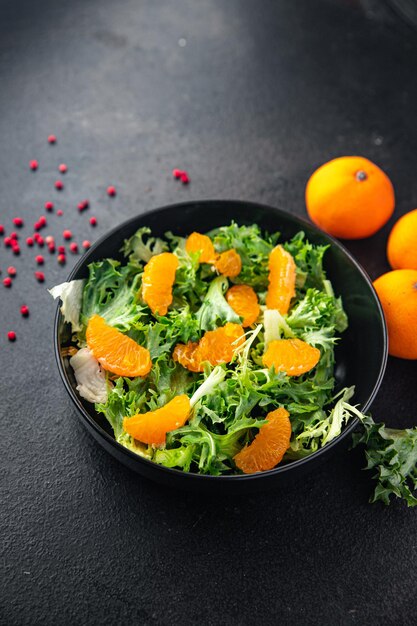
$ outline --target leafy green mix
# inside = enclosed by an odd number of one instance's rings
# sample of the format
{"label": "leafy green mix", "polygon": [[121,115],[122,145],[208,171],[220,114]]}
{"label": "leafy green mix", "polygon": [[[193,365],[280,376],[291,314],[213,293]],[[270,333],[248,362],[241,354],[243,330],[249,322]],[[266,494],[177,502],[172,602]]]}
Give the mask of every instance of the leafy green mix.
{"label": "leafy green mix", "polygon": [[[260,304],[264,306],[268,282],[268,258],[280,235],[262,234],[258,226],[240,226],[233,223],[209,233],[217,253],[234,248],[242,259],[242,272],[233,280],[217,275],[208,264],[199,264],[198,254],[188,254],[185,249],[185,239],[168,233],[163,240],[152,236],[148,228],[142,228],[124,244],[125,263],[110,259],[89,264],[89,279],[71,289],[78,295],[82,290],[82,300],[75,308],[79,313],[79,320],[70,319],[78,348],[85,348],[85,329],[89,318],[96,313],[150,351],[152,369],[146,378],[124,378],[100,372],[108,401],[95,404],[95,409],[106,417],[118,443],[159,464],[182,470],[214,475],[239,473],[232,458],[256,436],[268,413],[282,405],[289,411],[292,428],[291,444],[284,458],[284,463],[310,455],[339,435],[343,427],[352,416],[360,417],[366,432],[357,440],[368,444],[368,466],[378,468],[379,482],[374,497],[388,503],[390,493],[406,498],[409,506],[417,503],[406,482],[409,478],[416,486],[417,434],[413,431],[392,431],[374,423],[349,403],[354,390],[347,388],[335,392],[334,347],[348,324],[340,298],[336,297],[323,269],[326,246],[312,246],[301,232],[282,245],[294,258],[296,265],[296,295],[286,316],[263,307],[259,320],[246,332],[244,345],[231,363],[213,368],[207,362],[204,373],[192,373],[173,360],[172,353],[177,343],[199,340],[205,332],[229,322],[240,323],[240,319],[226,301],[225,293],[232,283],[250,285],[257,293]],[[165,446],[146,445],[135,440],[123,430],[123,418],[160,408],[180,393],[196,399],[191,417],[186,425],[168,433]],[[173,302],[166,316],[153,315],[141,298],[141,281],[144,267],[151,256],[169,250],[178,256],[179,264],[173,289]],[[300,338],[321,351],[318,365],[306,374],[293,378],[262,365],[262,355],[271,339]],[[72,283],[65,283],[61,290],[56,286],[54,294],[69,299]],[[96,372],[95,384],[101,384]]]}

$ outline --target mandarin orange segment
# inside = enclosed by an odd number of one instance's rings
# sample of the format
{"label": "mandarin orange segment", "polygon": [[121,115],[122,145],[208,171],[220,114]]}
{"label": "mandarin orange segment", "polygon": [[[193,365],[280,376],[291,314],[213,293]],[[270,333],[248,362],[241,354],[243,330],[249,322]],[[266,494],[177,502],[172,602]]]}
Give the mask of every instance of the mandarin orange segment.
{"label": "mandarin orange segment", "polygon": [[252,443],[240,451],[234,458],[237,467],[243,472],[247,474],[273,469],[282,459],[290,444],[291,434],[291,424],[288,411],[285,408],[281,407],[267,414],[267,423],[263,424]]}
{"label": "mandarin orange segment", "polygon": [[320,350],[299,339],[282,339],[271,341],[263,357],[263,364],[270,369],[273,365],[276,372],[283,371],[289,376],[298,376],[311,370],[318,362],[320,358]]}
{"label": "mandarin orange segment", "polygon": [[123,427],[125,431],[136,439],[144,443],[151,444],[161,444],[165,443],[167,433],[184,425],[190,416],[191,410],[190,400],[187,395],[180,395],[175,397],[164,406],[156,410],[136,415],[132,417],[125,417],[123,421]]}
{"label": "mandarin orange segment", "polygon": [[185,248],[188,253],[195,253],[200,252],[199,261],[201,263],[214,263],[216,256],[215,250],[211,240],[208,236],[196,232],[192,232],[188,237],[186,241]]}
{"label": "mandarin orange segment", "polygon": [[172,293],[173,283],[174,285],[176,271],[179,263],[178,259],[173,253],[165,252],[160,254],[153,256],[145,266],[142,281],[142,297],[154,314],[156,313],[162,316],[166,314],[173,298]]}
{"label": "mandarin orange segment", "polygon": [[196,359],[196,351],[198,347],[198,343],[189,341],[187,344],[177,344],[174,349],[172,356],[174,361],[178,362],[185,368],[193,372],[200,372],[200,365]]}
{"label": "mandarin orange segment", "polygon": [[226,299],[231,308],[243,319],[242,326],[245,327],[250,326],[255,322],[259,315],[260,311],[257,295],[251,286],[245,285],[234,285],[226,292]]}
{"label": "mandarin orange segment", "polygon": [[215,330],[206,332],[197,344],[189,341],[188,344],[177,344],[173,353],[173,359],[191,371],[204,371],[204,362],[208,362],[213,366],[225,363],[229,363],[233,358],[235,353],[244,343],[244,331],[241,325],[232,323],[227,323],[226,325]]}
{"label": "mandarin orange segment", "polygon": [[152,364],[149,351],[124,334],[107,324],[103,318],[98,315],[94,315],[89,319],[86,331],[87,346],[104,369],[120,376],[133,377],[143,377],[148,374],[152,366]]}
{"label": "mandarin orange segment", "polygon": [[271,251],[269,258],[269,284],[266,299],[266,306],[270,309],[276,309],[282,314],[286,314],[289,310],[291,299],[295,296],[296,266],[293,257],[280,244]]}
{"label": "mandarin orange segment", "polygon": [[240,256],[235,249],[230,249],[218,255],[214,265],[219,274],[231,278],[237,277],[242,268],[242,264]]}

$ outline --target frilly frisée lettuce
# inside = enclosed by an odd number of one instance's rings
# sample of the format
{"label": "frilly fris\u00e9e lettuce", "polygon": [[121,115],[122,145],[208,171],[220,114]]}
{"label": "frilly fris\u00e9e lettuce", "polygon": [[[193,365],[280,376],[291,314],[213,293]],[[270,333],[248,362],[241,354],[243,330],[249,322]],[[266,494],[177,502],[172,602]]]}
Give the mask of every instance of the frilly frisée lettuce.
{"label": "frilly fris\u00e9e lettuce", "polygon": [[[90,264],[88,279],[62,284],[50,290],[53,297],[61,297],[61,312],[72,329],[72,344],[78,351],[70,362],[76,376],[78,393],[106,417],[119,444],[160,465],[185,471],[220,476],[240,473],[233,459],[245,446],[249,446],[267,421],[267,414],[282,406],[288,411],[291,424],[291,438],[282,462],[287,463],[312,454],[336,438],[350,419],[358,417],[365,431],[357,440],[367,445],[368,466],[377,472],[378,484],[374,497],[387,503],[391,494],[404,498],[410,506],[417,504],[411,489],[416,486],[417,439],[415,430],[394,431],[375,424],[350,403],[354,393],[353,387],[335,391],[334,349],[348,323],[341,299],[335,295],[322,265],[327,246],[316,246],[307,241],[303,232],[280,244],[293,258],[296,266],[295,295],[286,314],[266,308],[269,256],[279,240],[279,234],[263,234],[257,225],[241,226],[234,223],[208,232],[217,255],[232,249],[241,257],[242,269],[233,280],[218,274],[213,263],[199,263],[199,253],[187,252],[184,238],[169,233],[163,238],[153,237],[149,229],[143,228],[123,244],[124,262],[108,259]],[[146,377],[119,377],[113,371],[104,371],[87,344],[86,327],[93,315],[98,315],[113,327],[150,352],[152,367]],[[192,358],[203,337],[221,327],[241,325],[242,320],[225,299],[226,292],[234,284],[248,285],[256,292],[261,312],[255,323],[233,344],[232,359],[219,358],[214,342],[206,361],[195,368],[184,366],[172,358],[174,350],[179,343]],[[130,418],[150,414],[165,406],[179,395],[190,399],[190,413],[183,426],[167,432],[163,443],[146,443],[133,437],[123,428]],[[142,298],[142,279],[145,266],[151,258],[165,252],[176,254],[178,265],[172,290],[172,302],[165,316],[153,314]],[[299,376],[263,366],[263,357],[271,343],[284,339],[295,345],[307,344],[321,352],[317,364]]]}

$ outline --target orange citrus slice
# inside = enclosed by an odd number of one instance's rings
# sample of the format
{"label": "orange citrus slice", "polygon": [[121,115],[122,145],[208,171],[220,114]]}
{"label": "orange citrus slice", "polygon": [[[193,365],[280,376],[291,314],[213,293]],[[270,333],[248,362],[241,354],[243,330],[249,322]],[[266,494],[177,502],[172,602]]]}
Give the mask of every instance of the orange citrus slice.
{"label": "orange citrus slice", "polygon": [[201,263],[214,263],[216,256],[215,250],[211,240],[208,236],[196,232],[192,232],[188,237],[186,241],[185,248],[188,253],[195,253],[200,252],[199,261]]}
{"label": "orange citrus slice", "polygon": [[167,433],[184,425],[190,416],[191,410],[190,400],[187,395],[180,395],[175,397],[164,406],[156,410],[136,415],[132,417],[125,417],[123,421],[123,427],[125,431],[136,439],[144,443],[151,444],[161,444],[165,443]]}
{"label": "orange citrus slice", "polygon": [[316,348],[299,339],[282,339],[271,341],[263,357],[263,362],[266,367],[270,368],[274,365],[275,371],[284,371],[289,376],[298,376],[311,370],[318,362],[320,358],[320,351]]}
{"label": "orange citrus slice", "polygon": [[296,266],[293,258],[280,244],[271,251],[269,258],[269,285],[266,300],[266,306],[270,309],[276,309],[282,314],[287,313],[289,309],[291,300],[295,294]]}
{"label": "orange citrus slice", "polygon": [[230,249],[220,254],[215,261],[214,265],[219,274],[228,277],[233,278],[237,276],[240,272],[242,268],[242,264],[240,256],[235,249]]}
{"label": "orange citrus slice", "polygon": [[142,297],[154,314],[156,313],[162,316],[166,314],[173,298],[172,294],[172,290],[175,279],[175,275],[179,262],[177,257],[173,253],[165,252],[160,254],[153,256],[145,266],[142,281]]}
{"label": "orange citrus slice", "polygon": [[274,468],[282,459],[290,444],[291,432],[291,424],[288,411],[282,407],[267,414],[267,423],[263,424],[252,443],[240,451],[234,458],[237,467],[246,474],[269,470]]}
{"label": "orange citrus slice", "polygon": [[99,362],[103,368],[120,376],[135,377],[143,377],[147,375],[151,368],[152,364],[149,351],[124,334],[107,324],[103,318],[98,315],[93,315],[88,322],[86,333],[86,338],[88,347],[94,356]]}
{"label": "orange citrus slice", "polygon": [[186,344],[177,344],[173,352],[173,359],[179,362],[182,366],[191,371],[204,371],[204,362],[208,362],[212,365],[217,365],[230,362],[233,358],[236,350],[244,344],[244,329],[238,324],[228,323],[224,326],[205,333],[198,343],[194,342],[189,342]]}
{"label": "orange citrus slice", "polygon": [[259,315],[260,309],[257,295],[251,286],[241,284],[243,285],[234,285],[226,292],[226,299],[231,308],[243,319],[242,326],[245,327],[250,326],[255,322]]}

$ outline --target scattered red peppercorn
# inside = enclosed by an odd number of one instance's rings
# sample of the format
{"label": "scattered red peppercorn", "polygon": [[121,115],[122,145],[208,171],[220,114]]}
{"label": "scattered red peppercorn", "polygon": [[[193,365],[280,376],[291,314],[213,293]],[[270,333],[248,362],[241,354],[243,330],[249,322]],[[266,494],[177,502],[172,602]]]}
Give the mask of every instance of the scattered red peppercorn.
{"label": "scattered red peppercorn", "polygon": [[39,165],[37,160],[33,159],[34,160],[30,160],[29,165],[29,166],[32,171],[36,171],[37,170]]}
{"label": "scattered red peppercorn", "polygon": [[59,165],[58,170],[62,173],[66,173],[68,169],[67,165],[62,163],[62,164]]}
{"label": "scattered red peppercorn", "polygon": [[19,237],[18,236],[17,232],[14,231],[10,233],[10,237],[12,241],[17,241]]}
{"label": "scattered red peppercorn", "polygon": [[17,271],[15,267],[13,266],[9,266],[7,270],[8,274],[12,277],[16,276]]}
{"label": "scattered red peppercorn", "polygon": [[58,217],[59,216],[62,216],[63,214],[63,212],[60,208],[57,212]]}
{"label": "scattered red peppercorn", "polygon": [[56,180],[54,185],[57,190],[62,190],[64,187],[64,185],[62,181],[60,180]]}
{"label": "scattered red peppercorn", "polygon": [[172,174],[175,179],[179,179],[182,173],[182,171],[180,169],[174,168],[172,172]]}
{"label": "scattered red peppercorn", "polygon": [[39,231],[42,227],[40,223],[38,222],[40,221],[36,222],[35,222],[33,227],[35,231]]}
{"label": "scattered red peppercorn", "polygon": [[12,219],[13,223],[15,226],[20,228],[21,227],[24,225],[24,222],[22,218],[20,217],[16,217]]}
{"label": "scattered red peppercorn", "polygon": [[38,242],[38,239],[41,238],[41,234],[40,236],[39,232],[35,232],[33,236],[34,241],[37,242]]}
{"label": "scattered red peppercorn", "polygon": [[64,265],[66,262],[66,256],[63,254],[58,254],[57,259],[57,260],[59,264]]}
{"label": "scattered red peppercorn", "polygon": [[39,271],[35,271],[34,274],[34,275],[38,282],[43,283],[45,280],[45,276],[43,272]]}
{"label": "scattered red peppercorn", "polygon": [[82,247],[85,249],[89,249],[91,246],[91,242],[87,240],[84,240],[82,244]]}
{"label": "scattered red peppercorn", "polygon": [[77,207],[80,212],[84,211],[85,210],[89,207],[89,202],[88,200],[84,200],[79,203],[78,203]]}
{"label": "scattered red peppercorn", "polygon": [[53,243],[49,243],[48,245],[48,249],[50,253],[54,253],[56,248],[55,249],[55,244]]}
{"label": "scattered red peppercorn", "polygon": [[41,255],[37,255],[35,258],[36,263],[39,265],[43,265],[44,263],[44,257]]}
{"label": "scattered red peppercorn", "polygon": [[20,309],[20,312],[23,317],[28,317],[29,315],[29,309],[27,305],[22,305]]}
{"label": "scattered red peppercorn", "polygon": [[48,246],[50,243],[54,243],[54,237],[51,235],[47,235],[45,238],[45,242]]}
{"label": "scattered red peppercorn", "polygon": [[54,203],[50,201],[46,201],[44,207],[45,205],[45,209],[50,212],[54,209]]}
{"label": "scattered red peppercorn", "polygon": [[30,247],[32,247],[33,246],[35,241],[33,237],[27,237],[26,240],[26,244]]}
{"label": "scattered red peppercorn", "polygon": [[107,189],[107,193],[110,197],[114,197],[116,194],[116,188],[113,186],[109,186]]}
{"label": "scattered red peppercorn", "polygon": [[6,236],[4,239],[4,243],[6,247],[10,247],[12,245],[12,241],[13,241],[10,236]]}
{"label": "scattered red peppercorn", "polygon": [[45,216],[40,216],[38,223],[39,223],[41,227],[45,227],[47,224],[47,220]]}
{"label": "scattered red peppercorn", "polygon": [[3,235],[5,231],[5,230],[4,226],[0,224],[0,235]]}
{"label": "scattered red peppercorn", "polygon": [[3,284],[6,288],[10,288],[12,284],[12,279],[9,277],[5,277],[3,280]]}
{"label": "scattered red peppercorn", "polygon": [[66,249],[65,246],[61,245],[59,245],[57,249],[59,254],[64,254],[66,253]]}
{"label": "scattered red peppercorn", "polygon": [[181,182],[185,185],[189,183],[190,181],[188,174],[185,171],[181,173],[180,178]]}
{"label": "scattered red peppercorn", "polygon": [[14,245],[12,248],[13,254],[18,255],[20,254],[20,246],[18,245]]}
{"label": "scattered red peppercorn", "polygon": [[71,230],[67,229],[65,230],[64,230],[62,234],[64,239],[66,240],[70,240],[72,238],[72,234]]}
{"label": "scattered red peppercorn", "polygon": [[43,247],[44,245],[44,238],[41,236],[40,235],[37,239],[37,244],[39,247]]}
{"label": "scattered red peppercorn", "polygon": [[92,226],[96,226],[97,222],[97,221],[96,217],[92,216],[93,217],[90,217],[89,221],[91,225]]}
{"label": "scattered red peppercorn", "polygon": [[57,140],[56,136],[52,134],[48,136],[48,143],[51,144],[55,144]]}
{"label": "scattered red peppercorn", "polygon": [[71,252],[75,254],[76,253],[78,252],[78,244],[75,242],[71,242],[69,248]]}
{"label": "scattered red peppercorn", "polygon": [[16,339],[16,333],[13,331],[8,331],[7,336],[9,341],[14,342]]}

